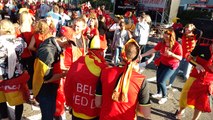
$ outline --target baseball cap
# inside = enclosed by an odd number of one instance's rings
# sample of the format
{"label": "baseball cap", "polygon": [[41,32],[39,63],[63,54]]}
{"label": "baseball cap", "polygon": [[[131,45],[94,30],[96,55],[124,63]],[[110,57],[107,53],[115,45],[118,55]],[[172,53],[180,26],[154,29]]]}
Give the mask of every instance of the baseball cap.
{"label": "baseball cap", "polygon": [[101,36],[96,35],[90,40],[89,45],[89,49],[103,49],[103,50],[107,48],[107,44],[106,39],[102,38],[104,36],[99,37]]}
{"label": "baseball cap", "polygon": [[74,31],[72,28],[66,26],[62,26],[60,30],[60,36],[64,36],[65,37],[69,40],[72,40],[73,39],[73,35]]}

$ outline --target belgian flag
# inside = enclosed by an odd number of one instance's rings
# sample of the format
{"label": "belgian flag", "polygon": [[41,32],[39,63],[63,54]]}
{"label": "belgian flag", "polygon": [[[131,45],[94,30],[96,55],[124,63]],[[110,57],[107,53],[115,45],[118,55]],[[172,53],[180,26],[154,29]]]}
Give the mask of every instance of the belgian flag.
{"label": "belgian flag", "polygon": [[36,96],[37,96],[39,92],[44,81],[44,77],[49,69],[51,68],[38,58],[36,58],[34,64],[34,68],[33,83],[33,95]]}

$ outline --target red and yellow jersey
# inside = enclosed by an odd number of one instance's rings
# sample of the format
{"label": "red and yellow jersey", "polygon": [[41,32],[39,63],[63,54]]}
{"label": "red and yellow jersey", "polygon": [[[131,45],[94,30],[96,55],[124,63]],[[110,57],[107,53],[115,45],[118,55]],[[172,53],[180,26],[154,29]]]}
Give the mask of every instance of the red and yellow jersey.
{"label": "red and yellow jersey", "polygon": [[85,53],[84,54],[84,49],[82,48],[78,48],[74,46],[70,47],[69,47],[65,49],[64,54],[64,66],[67,68],[69,68],[73,62],[75,62],[79,57],[84,55]]}
{"label": "red and yellow jersey", "polygon": [[213,82],[213,53],[210,52],[212,51],[210,46],[208,45],[199,45],[194,48],[194,49],[191,53],[191,55],[195,57],[195,62],[201,65],[205,70],[205,72],[199,72],[199,74],[196,68],[197,67],[194,67],[190,75],[191,76],[197,78],[203,82],[205,84],[211,84],[209,83]]}
{"label": "red and yellow jersey", "polygon": [[195,66],[191,72],[189,79],[187,79],[186,83],[185,83],[181,93],[180,101],[179,105],[184,108],[188,106],[189,107],[194,108],[200,111],[207,112],[211,112],[211,103],[212,103],[210,95],[212,92],[209,88],[211,83],[213,82],[213,67],[212,62],[213,64],[213,59],[212,46],[208,44],[206,45],[197,45],[191,53],[191,55],[189,57],[191,57],[195,59],[190,59],[190,63],[194,65],[199,64],[206,70],[202,72],[201,70],[199,73]]}
{"label": "red and yellow jersey", "polygon": [[[64,66],[67,68],[69,68],[73,62],[74,62],[81,56],[87,55],[86,54],[87,48],[87,44],[86,46],[87,42],[86,39],[82,36],[80,40],[77,42],[76,40],[72,42],[77,45],[71,45],[71,46],[66,48],[64,52]],[[82,42],[79,42],[80,41]]]}
{"label": "red and yellow jersey", "polygon": [[195,47],[196,43],[196,36],[195,35],[191,36],[189,36],[183,35],[182,38],[182,44],[183,54],[183,58],[187,58],[187,57],[192,51]]}
{"label": "red and yellow jersey", "polygon": [[99,116],[100,109],[95,107],[95,95],[96,85],[100,75],[101,71],[106,65],[105,63],[100,60],[97,56],[89,54],[90,55],[82,56],[75,62],[73,63],[72,64],[67,74],[64,89],[66,101],[67,105],[71,107],[73,111],[72,111],[74,116],[83,119],[91,119],[96,117]]}

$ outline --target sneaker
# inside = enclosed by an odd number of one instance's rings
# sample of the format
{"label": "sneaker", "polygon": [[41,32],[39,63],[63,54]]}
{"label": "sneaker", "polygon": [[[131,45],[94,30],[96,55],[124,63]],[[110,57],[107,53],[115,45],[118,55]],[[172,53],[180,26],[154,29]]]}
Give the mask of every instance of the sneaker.
{"label": "sneaker", "polygon": [[167,89],[171,89],[172,88],[172,84],[168,84],[170,85],[166,86]]}
{"label": "sneaker", "polygon": [[185,113],[184,110],[181,114],[178,110],[176,110],[175,115],[175,119],[180,120],[184,117],[185,117]]}
{"label": "sneaker", "polygon": [[167,100],[167,97],[163,98],[161,98],[158,102],[159,104],[163,104],[167,102],[168,98]]}
{"label": "sneaker", "polygon": [[36,99],[33,98],[29,100],[29,104],[36,106],[39,106],[39,104],[36,100]]}
{"label": "sneaker", "polygon": [[162,94],[154,94],[153,93],[152,98],[161,98],[162,96]]}
{"label": "sneaker", "polygon": [[178,92],[178,89],[174,88],[173,87],[172,92]]}

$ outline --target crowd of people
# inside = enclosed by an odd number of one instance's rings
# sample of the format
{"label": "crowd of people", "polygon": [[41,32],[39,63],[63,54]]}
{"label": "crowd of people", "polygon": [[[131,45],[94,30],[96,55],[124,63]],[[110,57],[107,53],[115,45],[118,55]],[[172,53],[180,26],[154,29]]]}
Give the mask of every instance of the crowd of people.
{"label": "crowd of people", "polygon": [[[134,11],[129,11],[122,15],[110,15],[105,9],[105,4],[93,9],[89,2],[82,4],[80,10],[71,5],[62,2],[58,3],[49,3],[44,0],[36,2],[30,0],[26,1],[12,1],[1,1],[0,42],[0,119],[5,120],[9,120],[8,108],[7,104],[15,107],[15,120],[21,120],[23,112],[24,103],[39,105],[41,112],[42,120],[61,120],[65,111],[65,107],[69,107],[72,120],[82,120],[86,119],[95,120],[134,120],[136,116],[151,120],[151,105],[150,98],[162,98],[157,102],[162,105],[168,101],[168,96],[167,89],[171,87],[179,71],[183,70],[183,78],[186,82],[182,90],[180,98],[179,108],[174,115],[178,119],[182,119],[184,113],[184,109],[188,106],[195,109],[193,120],[197,120],[202,112],[211,112],[211,96],[213,92],[213,42],[210,38],[204,42],[198,42],[202,33],[196,32],[196,27],[192,24],[188,24],[184,27],[178,28],[174,26],[167,28],[163,31],[161,40],[154,47],[146,52],[146,46],[149,39],[149,35],[152,21],[150,16],[144,12],[136,17]],[[154,61],[157,68],[156,74],[157,78],[156,94],[150,95],[148,84],[142,70],[154,59],[156,51],[161,54]],[[110,53],[112,57],[111,61],[106,61],[105,56],[106,52]],[[147,58],[145,56],[152,56]],[[167,80],[169,83],[167,87]]]}

